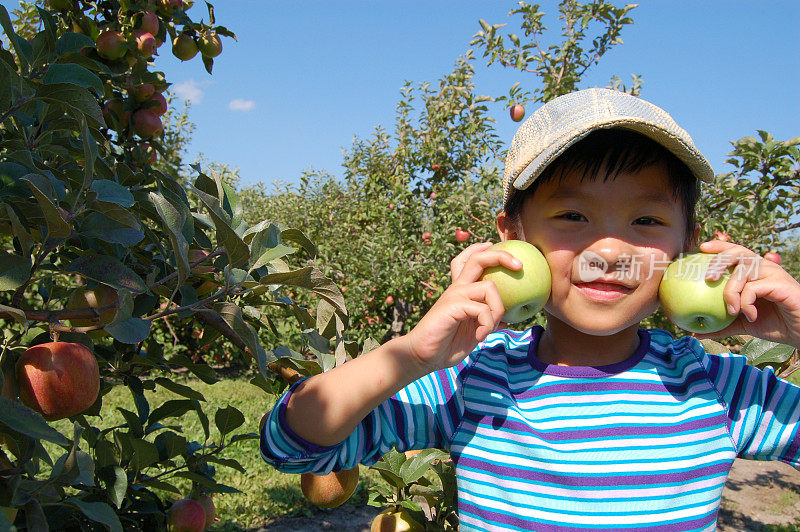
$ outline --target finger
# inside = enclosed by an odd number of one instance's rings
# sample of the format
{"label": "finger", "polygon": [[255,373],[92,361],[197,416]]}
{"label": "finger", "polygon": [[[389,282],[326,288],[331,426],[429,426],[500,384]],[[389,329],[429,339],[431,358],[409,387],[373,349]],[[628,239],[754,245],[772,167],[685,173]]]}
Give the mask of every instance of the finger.
{"label": "finger", "polygon": [[454,298],[464,298],[481,303],[486,304],[491,311],[494,326],[498,325],[505,312],[505,308],[496,286],[493,282],[487,280],[466,284],[458,284],[450,287],[451,293]]}
{"label": "finger", "polygon": [[741,294],[748,282],[754,281],[757,277],[758,273],[741,262],[734,269],[723,290],[723,296],[728,307],[728,312],[735,316],[741,309]]}
{"label": "finger", "polygon": [[475,332],[476,338],[479,342],[495,329],[495,321],[491,309],[487,304],[472,300],[461,300],[460,304],[457,304],[451,313],[451,316],[458,321],[463,321],[469,319],[475,320],[478,325]]}
{"label": "finger", "polygon": [[454,258],[452,259],[450,264],[451,278],[453,281],[458,277],[467,261],[471,255],[477,252],[482,251],[494,244],[491,242],[482,242],[480,243],[472,244],[466,248]]}
{"label": "finger", "polygon": [[746,284],[741,294],[741,312],[747,317],[748,321],[753,322],[757,320],[758,316],[757,308],[755,304],[758,299],[761,299],[775,303],[780,306],[787,306],[789,309],[796,308],[797,303],[792,300],[797,300],[797,295],[785,285],[774,281],[770,278],[766,278],[750,282]]}
{"label": "finger", "polygon": [[462,284],[467,283],[473,283],[481,277],[485,269],[495,266],[502,266],[515,271],[522,269],[522,263],[512,255],[506,251],[492,250],[488,250],[471,255],[465,264],[459,275],[455,278],[453,282]]}
{"label": "finger", "polygon": [[763,260],[760,256],[749,250],[741,246],[734,245],[726,251],[724,251],[716,254],[709,263],[706,273],[706,279],[711,281],[719,279],[727,269],[741,265],[745,269],[740,269],[740,275],[747,274],[748,279],[755,279],[759,276]]}

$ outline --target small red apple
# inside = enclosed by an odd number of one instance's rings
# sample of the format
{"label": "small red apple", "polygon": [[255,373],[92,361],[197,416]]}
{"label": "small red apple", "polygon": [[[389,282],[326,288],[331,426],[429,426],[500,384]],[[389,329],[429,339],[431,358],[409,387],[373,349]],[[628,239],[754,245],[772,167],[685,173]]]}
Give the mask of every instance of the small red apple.
{"label": "small red apple", "polygon": [[157,35],[159,31],[159,21],[157,16],[154,12],[150,11],[143,12],[139,28],[153,35]]}
{"label": "small red apple", "polygon": [[155,92],[147,103],[148,107],[159,116],[163,116],[167,112],[168,108],[167,102],[163,94],[159,92]]}
{"label": "small red apple", "polygon": [[390,295],[386,297],[385,302],[388,305],[392,305],[394,304],[394,300],[393,296]]}
{"label": "small red apple", "polygon": [[442,166],[438,164],[434,164],[430,167],[433,172],[437,172],[440,171],[441,167]]}
{"label": "small red apple", "polygon": [[155,88],[152,84],[146,83],[135,86],[131,91],[136,101],[143,102],[149,100],[153,95],[155,91]]}
{"label": "small red apple", "polygon": [[103,116],[107,126],[110,128],[120,128],[117,130],[121,130],[128,126],[130,119],[131,111],[123,111],[123,103],[121,99],[117,98],[107,101],[102,110]]}
{"label": "small red apple", "polygon": [[99,392],[100,380],[98,363],[93,353],[85,346],[81,344],[62,342],[51,342],[34,346],[25,351],[16,364],[15,370],[19,389],[20,400],[28,407],[40,413],[48,421],[63,419],[80,413],[93,405]]}
{"label": "small red apple", "polygon": [[167,513],[167,523],[169,532],[203,532],[206,520],[206,513],[201,503],[192,499],[186,498],[177,501],[170,507]]}
{"label": "small red apple", "polygon": [[133,113],[131,118],[133,125],[134,132],[142,138],[147,138],[159,135],[163,128],[162,121],[156,113],[149,109],[140,109]]}
{"label": "small red apple", "polygon": [[715,238],[724,242],[730,242],[731,238],[729,234],[725,232],[719,231],[718,230],[714,232]]}
{"label": "small red apple", "polygon": [[96,41],[96,46],[98,54],[102,57],[106,59],[115,61],[122,58],[125,55],[126,51],[125,45],[126,41],[125,37],[119,32],[111,30],[106,30],[99,35]]}
{"label": "small red apple", "polygon": [[139,52],[146,58],[150,58],[157,46],[155,37],[149,32],[139,29],[132,32]]}
{"label": "small red apple", "polygon": [[430,239],[432,235],[431,233],[426,231],[426,232],[423,233],[422,238],[424,240],[428,240]]}
{"label": "small red apple", "polygon": [[510,111],[510,115],[513,121],[518,122],[524,118],[525,114],[525,109],[521,104],[516,104],[511,107]]}
{"label": "small red apple", "polygon": [[215,505],[212,498],[210,494],[202,494],[197,500],[201,505],[204,508],[206,520],[205,521],[205,529],[207,529],[214,523],[216,514],[216,510]]}
{"label": "small red apple", "polygon": [[469,232],[459,229],[455,231],[455,237],[458,242],[465,242],[469,239],[470,235]]}
{"label": "small red apple", "polygon": [[781,256],[779,253],[775,252],[767,252],[764,256],[765,259],[773,262],[779,265],[781,264],[782,260]]}

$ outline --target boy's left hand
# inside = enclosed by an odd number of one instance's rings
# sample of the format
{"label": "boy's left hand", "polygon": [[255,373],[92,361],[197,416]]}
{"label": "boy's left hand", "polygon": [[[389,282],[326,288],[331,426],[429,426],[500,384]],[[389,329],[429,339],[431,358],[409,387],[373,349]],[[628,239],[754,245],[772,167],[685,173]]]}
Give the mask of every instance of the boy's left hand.
{"label": "boy's left hand", "polygon": [[726,328],[715,333],[695,334],[695,338],[718,338],[742,334],[750,335],[767,340],[800,348],[800,283],[778,264],[765,259],[746,247],[736,244],[715,239],[701,244],[699,249],[703,252],[719,254],[710,262],[706,280],[717,280],[729,265],[736,266],[724,288],[724,298],[729,307],[729,312],[734,315],[739,313],[736,319]]}

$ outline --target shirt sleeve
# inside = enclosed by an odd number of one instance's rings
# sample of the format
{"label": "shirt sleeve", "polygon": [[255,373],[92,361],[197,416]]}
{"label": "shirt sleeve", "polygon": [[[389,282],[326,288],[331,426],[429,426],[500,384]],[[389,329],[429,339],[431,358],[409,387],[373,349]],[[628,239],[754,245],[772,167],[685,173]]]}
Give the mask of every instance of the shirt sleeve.
{"label": "shirt sleeve", "polygon": [[747,364],[746,357],[734,354],[718,355],[705,355],[707,371],[727,410],[731,437],[736,447],[738,457],[757,460],[779,460],[800,469],[800,387],[776,376],[771,367],[763,370]]}
{"label": "shirt sleeve", "polygon": [[456,366],[431,373],[413,382],[382,403],[366,416],[345,440],[334,446],[322,447],[307,441],[292,431],[286,422],[286,406],[291,395],[302,380],[292,385],[278,401],[270,413],[260,433],[260,451],[262,459],[280,471],[287,473],[311,472],[321,474],[352,468],[359,463],[369,466],[376,462],[394,446],[400,452],[411,449],[438,448],[447,450],[464,413],[463,385],[478,349]]}

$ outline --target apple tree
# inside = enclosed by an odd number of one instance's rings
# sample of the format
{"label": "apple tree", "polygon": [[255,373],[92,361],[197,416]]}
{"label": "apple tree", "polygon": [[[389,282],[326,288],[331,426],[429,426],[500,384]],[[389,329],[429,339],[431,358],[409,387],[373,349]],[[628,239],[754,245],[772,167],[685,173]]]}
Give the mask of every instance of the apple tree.
{"label": "apple tree", "polygon": [[[0,5],[3,44],[0,48],[0,242],[0,373],[0,527],[36,530],[105,527],[112,530],[158,530],[194,503],[171,504],[189,497],[206,506],[212,494],[238,491],[215,480],[216,467],[243,468],[227,455],[231,447],[258,435],[239,431],[245,416],[233,406],[208,412],[202,393],[169,377],[181,369],[210,384],[220,380],[211,365],[166,345],[163,323],[186,324],[203,331],[205,344],[227,344],[252,358],[259,371],[250,382],[267,393],[279,393],[300,376],[320,372],[358,353],[342,338],[348,319],[341,291],[317,265],[289,266],[316,257],[316,248],[302,231],[267,220],[245,221],[238,193],[219,176],[195,165],[191,179],[177,175],[175,165],[158,166],[153,154],[169,151],[163,132],[169,82],[154,67],[158,48],[169,42],[174,53],[187,60],[196,55],[210,73],[222,47],[219,37],[234,37],[224,26],[216,25],[212,6],[206,3],[208,23],[193,21],[190,4],[177,0],[50,0],[46,5],[22,3],[16,20]],[[130,403],[116,408],[124,421],[110,426],[99,418],[105,395],[119,385],[130,391]],[[291,327],[296,322],[310,350],[302,354],[280,340],[266,348],[259,333]],[[285,287],[318,295],[315,305],[302,307],[282,295]],[[174,395],[162,404],[151,404],[147,394],[160,387]],[[201,434],[183,429],[187,414],[200,420]],[[64,431],[62,417],[72,424]]]}

